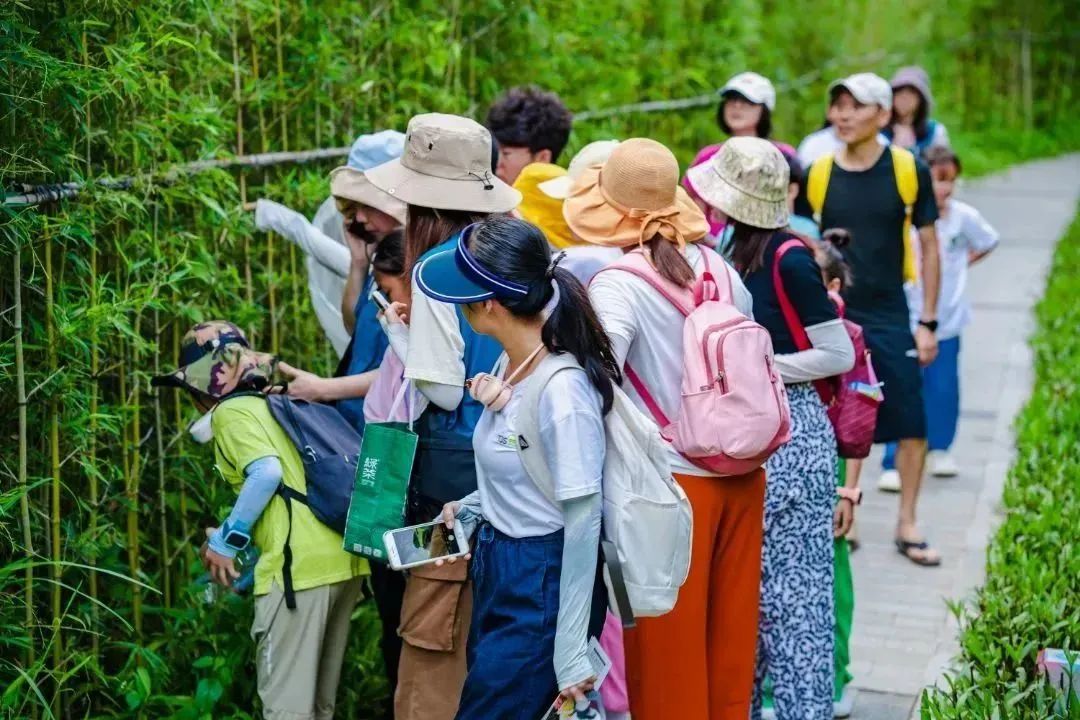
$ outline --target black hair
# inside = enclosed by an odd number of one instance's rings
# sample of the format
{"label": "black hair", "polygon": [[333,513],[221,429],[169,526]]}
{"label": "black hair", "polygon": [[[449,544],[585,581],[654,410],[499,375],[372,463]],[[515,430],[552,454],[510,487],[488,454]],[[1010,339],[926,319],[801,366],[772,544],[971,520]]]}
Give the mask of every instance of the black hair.
{"label": "black hair", "polygon": [[726,103],[729,98],[736,97],[740,98],[747,102],[760,105],[762,109],[762,112],[755,131],[757,137],[765,139],[769,138],[772,132],[771,112],[768,107],[760,103],[755,103],[736,91],[728,91],[722,95],[717,107],[716,115],[718,124],[721,130],[729,136],[733,133],[727,124],[724,117],[724,108]]}
{"label": "black hair", "polygon": [[405,272],[405,257],[404,234],[402,230],[398,229],[387,234],[378,244],[371,261],[373,270],[387,275],[402,276]]}
{"label": "black hair", "polygon": [[621,384],[621,373],[609,339],[598,318],[581,283],[567,269],[552,267],[551,250],[542,231],[526,221],[504,215],[493,215],[479,223],[469,238],[469,250],[480,264],[498,276],[528,287],[529,293],[521,298],[499,300],[516,317],[535,317],[542,312],[554,296],[553,279],[558,286],[559,300],[543,325],[542,340],[548,351],[555,353],[568,352],[573,355],[601,396],[604,414],[611,410],[614,399],[613,383]]}
{"label": "black hair", "polygon": [[961,174],[962,170],[962,165],[957,153],[947,146],[941,145],[934,145],[926,150],[923,158],[931,170],[934,166],[946,164],[951,164],[955,166],[957,175]]}
{"label": "black hair", "polygon": [[796,184],[801,193],[803,188],[805,177],[804,169],[796,154],[792,153],[782,152],[788,166],[789,172],[789,184]]}
{"label": "black hair", "polygon": [[770,241],[778,230],[760,228],[729,218],[729,222],[734,224],[730,248],[730,254],[733,265],[744,277],[764,267],[764,255]]}
{"label": "black hair", "polygon": [[[912,85],[903,85],[894,89],[893,93],[904,88],[909,88],[915,91],[919,98],[919,104],[916,110],[913,120],[913,127],[916,137],[920,140],[925,138],[929,130],[928,124],[929,120],[929,104],[926,98],[919,89]],[[898,123],[899,119],[895,109],[891,109],[890,127]]]}
{"label": "black hair", "polygon": [[492,135],[491,138],[491,171],[493,174],[496,172],[500,153],[498,140]]}
{"label": "black hair", "polygon": [[822,233],[822,241],[816,247],[815,257],[827,283],[834,279],[839,279],[841,284],[841,290],[847,290],[853,283],[852,271],[849,264],[841,251],[851,243],[851,232],[844,228],[831,228]]}
{"label": "black hair", "polygon": [[499,145],[515,147],[528,147],[533,154],[545,149],[550,150],[552,164],[556,161],[568,143],[573,117],[556,93],[544,91],[535,86],[513,87],[494,102],[488,112],[485,124]]}

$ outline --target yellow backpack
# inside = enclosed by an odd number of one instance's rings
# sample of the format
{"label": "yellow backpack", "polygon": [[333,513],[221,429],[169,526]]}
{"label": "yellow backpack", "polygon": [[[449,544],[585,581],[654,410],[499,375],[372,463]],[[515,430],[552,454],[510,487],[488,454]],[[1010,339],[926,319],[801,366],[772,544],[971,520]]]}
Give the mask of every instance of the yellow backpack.
{"label": "yellow backpack", "polygon": [[[903,278],[907,282],[917,282],[918,274],[911,230],[913,208],[917,198],[918,186],[915,158],[910,151],[894,146],[890,146],[898,192],[905,206],[905,219],[903,231],[904,247]],[[813,211],[813,217],[820,227],[822,214],[835,154],[829,153],[814,161],[809,170],[807,182],[807,199]]]}

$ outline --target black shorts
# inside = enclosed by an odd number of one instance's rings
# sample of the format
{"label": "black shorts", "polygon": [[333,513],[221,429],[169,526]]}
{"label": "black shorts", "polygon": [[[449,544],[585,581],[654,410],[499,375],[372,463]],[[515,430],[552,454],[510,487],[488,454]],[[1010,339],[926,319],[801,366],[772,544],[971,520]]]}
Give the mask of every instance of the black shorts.
{"label": "black shorts", "polygon": [[867,346],[871,353],[871,361],[879,381],[883,383],[884,402],[879,406],[874,439],[876,443],[893,442],[907,438],[925,439],[927,435],[925,410],[922,393],[922,375],[912,334],[906,323],[902,325],[864,325],[864,335]]}

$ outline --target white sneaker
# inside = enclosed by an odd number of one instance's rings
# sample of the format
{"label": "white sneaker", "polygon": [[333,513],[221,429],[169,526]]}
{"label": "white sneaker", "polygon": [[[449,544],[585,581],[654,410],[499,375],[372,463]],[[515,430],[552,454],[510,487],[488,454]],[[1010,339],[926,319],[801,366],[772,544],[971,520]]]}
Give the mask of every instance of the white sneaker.
{"label": "white sneaker", "polygon": [[956,477],[960,471],[958,466],[952,455],[947,451],[942,451],[930,451],[928,454],[928,466],[931,475],[935,477]]}
{"label": "white sneaker", "polygon": [[900,475],[896,469],[883,471],[879,479],[877,487],[879,491],[896,493],[900,491],[901,487]]}
{"label": "white sneaker", "polygon": [[761,717],[762,720],[776,720],[776,714],[774,708],[762,708]]}
{"label": "white sneaker", "polygon": [[848,718],[852,714],[857,694],[857,690],[851,687],[851,684],[844,687],[840,700],[833,702],[834,711],[833,718]]}

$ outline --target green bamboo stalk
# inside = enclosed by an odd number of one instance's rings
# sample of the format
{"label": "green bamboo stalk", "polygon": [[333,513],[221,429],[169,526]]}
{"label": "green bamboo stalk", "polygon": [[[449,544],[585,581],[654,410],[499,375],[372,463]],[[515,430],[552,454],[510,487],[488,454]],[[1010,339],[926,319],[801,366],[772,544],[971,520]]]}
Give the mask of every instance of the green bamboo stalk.
{"label": "green bamboo stalk", "polygon": [[[233,97],[236,108],[235,116],[236,134],[236,155],[244,155],[244,136],[243,103],[240,68],[240,58],[236,17],[239,12],[239,4],[234,2],[234,16],[232,21],[230,38],[231,42],[233,66]],[[246,232],[243,241],[244,271],[246,300],[249,306],[254,304],[254,289],[251,256],[250,239]],[[242,169],[239,176],[239,190],[242,207],[247,204],[246,181],[246,175]],[[256,330],[254,326],[249,325],[247,331],[250,342],[255,343]]]}
{"label": "green bamboo stalk", "polygon": [[[141,434],[141,384],[138,372],[140,365],[140,354],[138,344],[134,342],[131,347],[132,390],[131,407],[131,469],[130,482],[127,488],[127,529],[129,570],[132,578],[141,578],[141,542],[139,534],[140,483],[142,468],[142,454],[140,446]],[[138,585],[133,585],[132,591],[134,626],[136,635],[141,641],[143,616],[142,611],[142,591]],[[141,337],[141,313],[136,315],[134,326],[135,337]]]}
{"label": "green bamboo stalk", "polygon": [[20,489],[20,512],[23,535],[24,556],[27,562],[24,572],[24,624],[27,634],[27,644],[25,654],[25,668],[32,668],[36,661],[36,645],[33,631],[34,623],[33,597],[34,583],[34,574],[32,562],[34,558],[33,540],[27,483],[28,473],[28,438],[26,385],[25,381],[26,371],[24,353],[21,256],[20,247],[16,247],[13,253],[13,281],[16,381],[16,396],[18,412],[18,471],[17,482]]}
{"label": "green bamboo stalk", "polygon": [[[153,392],[154,432],[156,440],[156,462],[158,481],[160,560],[163,578],[163,601],[166,609],[172,608],[171,563],[171,555],[169,544],[165,467],[164,424],[162,420],[161,399],[161,392],[159,388]],[[161,335],[160,312],[156,304],[153,311],[153,334],[155,342],[155,351],[153,355],[153,372],[155,377],[161,375],[160,354],[157,350]],[[159,204],[155,202],[153,214],[152,234],[155,251],[155,274],[162,271],[162,257],[160,239],[158,230],[159,216]]]}
{"label": "green bamboo stalk", "polygon": [[[192,537],[188,516],[187,478],[185,473],[179,480],[179,487],[180,495],[179,500],[181,532],[185,543],[190,542]],[[182,337],[180,323],[174,321],[172,325],[173,367],[178,367]],[[178,444],[181,454],[183,447],[183,414],[181,402],[173,402],[175,430],[181,435]],[[179,303],[178,293],[174,290],[172,297],[172,307],[178,307]],[[186,576],[186,559],[181,567],[182,577]]]}
{"label": "green bamboo stalk", "polygon": [[[50,486],[50,524],[52,581],[51,605],[52,615],[52,671],[56,679],[61,677],[64,654],[62,628],[63,604],[62,585],[62,551],[60,531],[61,517],[61,474],[59,440],[60,410],[59,393],[53,392],[49,403],[49,444],[51,481]],[[55,296],[53,265],[54,242],[52,231],[45,229],[45,281],[47,356],[47,363],[50,379],[56,375],[58,368]],[[63,717],[62,685],[57,679],[51,703],[54,717]]]}
{"label": "green bamboo stalk", "polygon": [[[99,511],[99,488],[97,475],[99,388],[100,356],[97,321],[91,323],[90,336],[90,381],[88,460],[88,483],[90,512],[88,526],[90,542],[87,563],[90,567],[88,591],[91,599],[91,645],[94,664],[100,664],[100,609],[97,601],[99,592],[97,567],[97,531]],[[90,309],[96,309],[98,302],[98,248],[93,221],[91,225],[89,291],[88,296]],[[92,172],[91,149],[91,138],[92,120],[89,98],[85,106],[86,145],[85,150],[86,177],[90,177]],[[84,28],[82,35],[83,66],[89,68],[87,34]]]}
{"label": "green bamboo stalk", "polygon": [[281,19],[281,0],[275,0],[275,39],[277,70],[277,87],[280,106],[278,112],[281,130],[282,150],[287,152],[289,148],[288,141],[287,106],[284,89],[284,75],[283,42]]}

